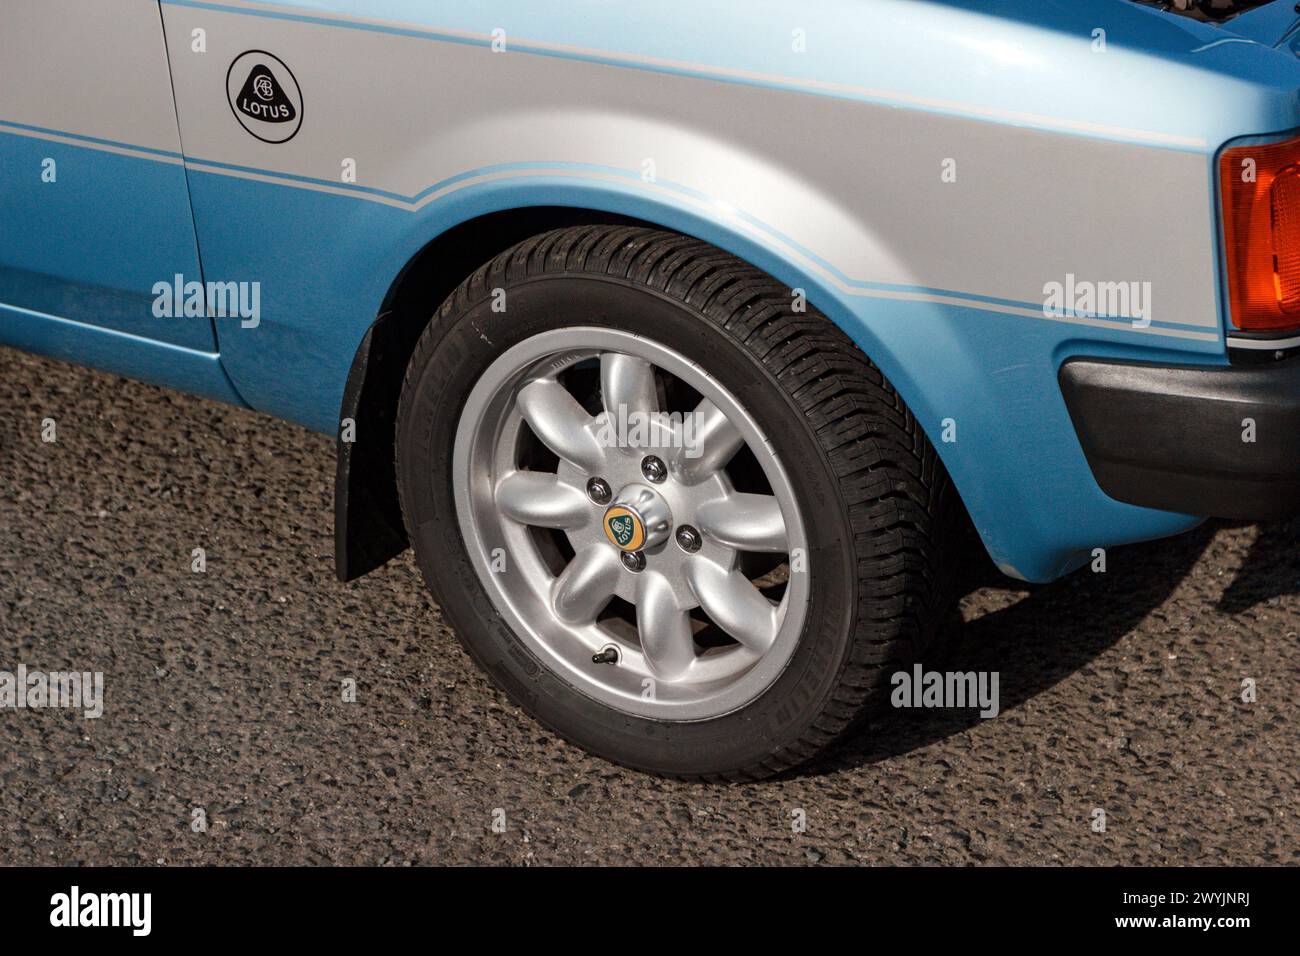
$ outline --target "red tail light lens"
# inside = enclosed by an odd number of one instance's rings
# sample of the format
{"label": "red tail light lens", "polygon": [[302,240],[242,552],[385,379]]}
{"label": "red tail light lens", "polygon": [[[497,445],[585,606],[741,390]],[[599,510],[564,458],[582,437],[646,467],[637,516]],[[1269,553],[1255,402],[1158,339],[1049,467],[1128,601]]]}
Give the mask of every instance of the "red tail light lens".
{"label": "red tail light lens", "polygon": [[1234,326],[1244,331],[1268,332],[1300,328],[1300,139],[1282,143],[1232,148],[1221,155],[1220,172],[1231,319]]}

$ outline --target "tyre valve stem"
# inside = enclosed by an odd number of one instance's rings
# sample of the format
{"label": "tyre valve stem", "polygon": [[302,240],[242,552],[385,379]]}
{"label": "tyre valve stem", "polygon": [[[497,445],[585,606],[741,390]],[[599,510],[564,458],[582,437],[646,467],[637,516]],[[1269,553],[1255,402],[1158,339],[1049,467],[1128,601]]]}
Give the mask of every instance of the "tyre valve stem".
{"label": "tyre valve stem", "polygon": [[619,651],[615,648],[610,646],[603,649],[600,653],[593,655],[592,662],[598,664],[617,664],[619,660]]}

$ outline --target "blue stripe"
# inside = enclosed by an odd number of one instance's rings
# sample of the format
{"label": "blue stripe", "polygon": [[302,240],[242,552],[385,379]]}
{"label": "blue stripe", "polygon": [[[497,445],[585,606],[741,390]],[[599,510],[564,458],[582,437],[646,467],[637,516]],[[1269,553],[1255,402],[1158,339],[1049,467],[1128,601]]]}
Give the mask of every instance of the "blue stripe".
{"label": "blue stripe", "polygon": [[186,158],[187,168],[206,167],[266,176],[290,182],[327,187],[338,190],[382,197],[406,203],[413,203],[413,197],[399,193],[352,183],[323,179],[261,168],[208,160],[191,156]]}
{"label": "blue stripe", "polygon": [[[490,47],[490,40],[476,37],[465,37],[432,30],[423,30],[383,24],[374,24],[354,21],[340,20],[324,17],[234,6],[202,0],[160,0],[166,5],[210,10],[221,12],[358,30],[421,39],[427,39],[480,47]],[[511,47],[516,48],[512,41]]]}
{"label": "blue stripe", "polygon": [[50,136],[57,136],[99,146],[114,147],[174,159],[183,159],[182,154],[178,152],[158,149],[118,141],[95,137],[5,120],[0,120],[0,127],[7,127]]}

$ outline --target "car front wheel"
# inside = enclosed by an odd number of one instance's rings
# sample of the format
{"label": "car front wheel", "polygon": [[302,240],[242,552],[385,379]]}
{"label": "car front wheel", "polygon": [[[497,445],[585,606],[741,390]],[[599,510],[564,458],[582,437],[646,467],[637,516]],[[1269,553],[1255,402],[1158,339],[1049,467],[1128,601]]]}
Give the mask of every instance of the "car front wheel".
{"label": "car front wheel", "polygon": [[399,488],[407,527],[423,574],[465,647],[521,707],[571,741],[610,760],[657,773],[713,779],[753,779],[781,771],[821,752],[889,694],[889,674],[914,660],[933,632],[944,590],[940,540],[954,497],[934,450],[887,380],[839,329],[762,272],[695,239],[639,227],[586,225],[529,238],[478,270],[445,302],[416,347],[404,385],[397,423]]}

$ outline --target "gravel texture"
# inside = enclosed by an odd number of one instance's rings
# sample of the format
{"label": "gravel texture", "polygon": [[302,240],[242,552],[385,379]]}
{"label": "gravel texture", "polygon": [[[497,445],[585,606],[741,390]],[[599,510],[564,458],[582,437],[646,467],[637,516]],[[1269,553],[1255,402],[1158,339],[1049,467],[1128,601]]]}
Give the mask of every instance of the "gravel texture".
{"label": "gravel texture", "polygon": [[[832,758],[772,782],[729,786],[688,785],[636,774],[587,756],[538,727],[477,672],[425,592],[409,554],[362,580],[341,586],[332,574],[332,439],[263,416],[0,348],[0,669],[103,671],[106,713],[95,721],[68,710],[0,710],[0,861],[15,864],[812,864],[1300,864],[1300,521],[1264,526],[1212,523],[1181,538],[1110,551],[1105,575],[1084,570],[1050,586],[1028,587],[997,577],[978,556],[929,669],[999,671],[1002,714],[984,721],[969,712],[898,710],[868,726]],[[357,702],[342,701],[341,682],[356,680]],[[55,419],[57,442],[40,440],[45,418]],[[193,548],[205,549],[206,572],[192,571]],[[1243,703],[1243,678],[1255,680],[1257,700]],[[1105,810],[1106,832],[1094,832],[1095,809]]]}

